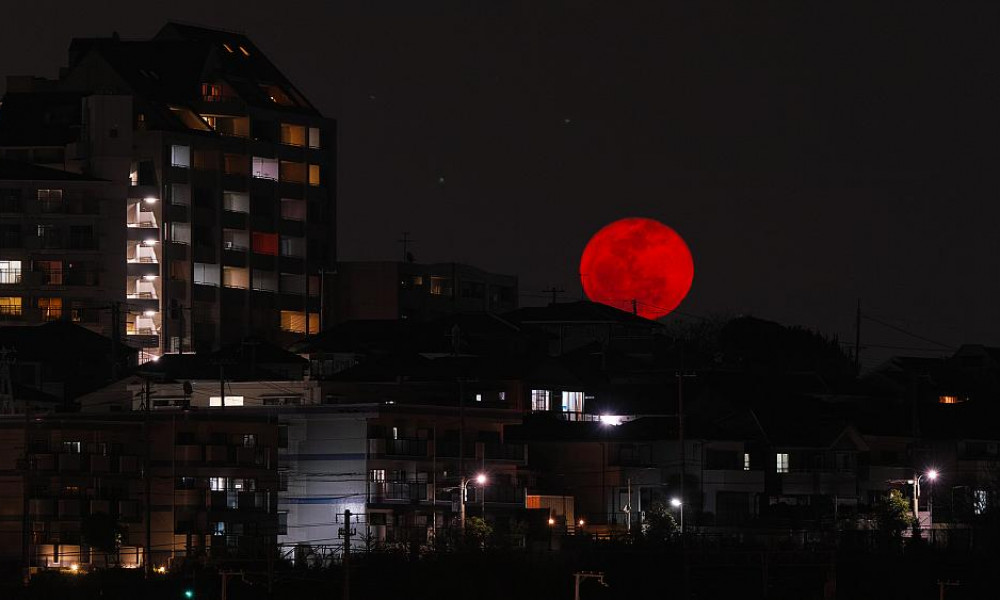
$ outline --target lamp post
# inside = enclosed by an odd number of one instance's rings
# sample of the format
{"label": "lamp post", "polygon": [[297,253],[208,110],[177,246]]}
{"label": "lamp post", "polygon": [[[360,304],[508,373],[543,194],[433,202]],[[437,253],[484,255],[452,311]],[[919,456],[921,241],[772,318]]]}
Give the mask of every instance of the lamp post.
{"label": "lamp post", "polygon": [[679,509],[680,519],[680,532],[683,536],[684,530],[684,505],[683,501],[679,498],[672,498],[670,501],[671,506]]}
{"label": "lamp post", "polygon": [[920,481],[926,478],[927,480],[932,482],[936,480],[938,476],[937,470],[931,469],[926,472],[927,473],[916,475],[910,482],[913,486],[913,513],[918,529],[920,525],[918,511],[918,507],[920,492]]}
{"label": "lamp post", "polygon": [[485,474],[480,473],[472,480],[463,477],[460,481],[459,489],[460,495],[460,529],[464,534],[466,517],[466,498],[468,486],[473,481],[480,486],[484,486],[488,480]]}

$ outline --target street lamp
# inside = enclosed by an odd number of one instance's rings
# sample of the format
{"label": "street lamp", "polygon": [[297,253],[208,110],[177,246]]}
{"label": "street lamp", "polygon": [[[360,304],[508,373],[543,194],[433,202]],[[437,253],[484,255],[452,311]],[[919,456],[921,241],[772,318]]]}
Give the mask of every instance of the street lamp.
{"label": "street lamp", "polygon": [[[460,528],[464,533],[466,517],[466,498],[468,486],[473,480],[462,477],[460,481],[459,492],[460,490]],[[488,479],[486,475],[482,473],[478,473],[473,481],[480,486],[483,486],[487,483]],[[485,504],[483,500],[483,509]],[[485,519],[485,514],[483,516]]]}
{"label": "street lamp", "polygon": [[683,534],[684,532],[684,504],[680,498],[672,498],[670,501],[671,506],[679,509],[680,519],[680,533]]}
{"label": "street lamp", "polygon": [[913,513],[918,529],[920,525],[919,521],[918,508],[920,489],[920,481],[926,478],[927,480],[932,482],[936,480],[938,476],[938,471],[934,469],[930,469],[926,473],[917,475],[914,479],[907,482],[913,484]]}

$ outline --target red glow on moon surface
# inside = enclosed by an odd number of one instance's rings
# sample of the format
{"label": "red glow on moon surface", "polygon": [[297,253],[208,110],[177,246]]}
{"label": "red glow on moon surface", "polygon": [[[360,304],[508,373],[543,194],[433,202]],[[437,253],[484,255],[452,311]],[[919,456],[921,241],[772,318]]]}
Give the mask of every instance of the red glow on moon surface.
{"label": "red glow on moon surface", "polygon": [[610,223],[594,234],[583,251],[580,266],[581,281],[585,292],[590,300],[631,312],[635,299],[638,315],[650,319],[656,319],[673,312],[690,290],[694,274],[693,260],[687,244],[673,229],[655,220],[646,218],[627,218]]}

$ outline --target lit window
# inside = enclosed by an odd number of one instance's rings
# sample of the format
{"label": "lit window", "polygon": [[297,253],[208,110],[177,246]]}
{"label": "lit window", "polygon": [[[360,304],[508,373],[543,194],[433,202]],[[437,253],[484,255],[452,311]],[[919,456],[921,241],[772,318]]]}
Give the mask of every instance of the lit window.
{"label": "lit window", "polygon": [[249,286],[249,278],[248,269],[235,267],[224,266],[222,274],[223,278],[222,283],[224,287],[240,289],[247,289]]}
{"label": "lit window", "polygon": [[224,536],[226,533],[226,526],[225,522],[215,522],[212,526],[212,534],[216,536]]}
{"label": "lit window", "polygon": [[309,172],[309,185],[313,186],[317,186],[321,185],[321,170],[319,165],[311,164],[308,166]]}
{"label": "lit window", "polygon": [[203,100],[207,102],[218,101],[222,98],[222,86],[217,84],[203,83],[201,87]]}
{"label": "lit window", "polygon": [[306,313],[299,311],[292,311],[282,310],[280,327],[283,331],[302,334],[311,334],[319,332],[319,315],[311,312],[308,316],[308,333],[306,330]]}
{"label": "lit window", "polygon": [[297,237],[281,236],[280,241],[280,256],[295,257],[301,258],[305,256],[306,248],[306,242],[305,238]]}
{"label": "lit window", "polygon": [[551,393],[547,390],[532,390],[531,394],[532,400],[532,411],[539,412],[546,412],[550,410],[550,403]]}
{"label": "lit window", "polygon": [[745,471],[749,471],[750,469],[750,454],[748,453],[744,453],[743,457],[743,470]]}
{"label": "lit window", "polygon": [[62,452],[70,454],[81,454],[81,441],[62,441]]}
{"label": "lit window", "polygon": [[254,232],[252,237],[253,243],[253,250],[255,253],[274,256],[279,255],[279,236],[275,233],[270,233]]}
{"label": "lit window", "polygon": [[479,393],[475,394],[475,400],[478,402],[482,402],[483,398],[483,394]]}
{"label": "lit window", "polygon": [[171,148],[171,165],[177,167],[186,168],[190,167],[190,146],[174,145]]}
{"label": "lit window", "polygon": [[245,193],[227,191],[223,191],[223,209],[227,211],[241,213],[249,213],[249,195]]}
{"label": "lit window", "polygon": [[973,511],[975,515],[981,515],[987,512],[989,496],[988,491],[983,489],[975,489],[973,492]]}
{"label": "lit window", "polygon": [[250,55],[247,49],[241,45],[238,46],[238,47],[240,51],[244,56],[249,57]]}
{"label": "lit window", "polygon": [[256,434],[244,434],[242,439],[244,448],[252,448],[256,447],[257,443],[257,438]]}
{"label": "lit window", "polygon": [[377,483],[384,483],[386,480],[386,473],[384,469],[372,469],[370,472],[370,481]]}
{"label": "lit window", "polygon": [[431,277],[430,288],[430,294],[435,295],[451,295],[452,289],[451,279],[446,277]]}
{"label": "lit window", "polygon": [[[244,396],[235,396],[225,395],[225,407],[234,406],[244,406]],[[209,407],[222,407],[222,404],[220,400],[220,396],[209,396]]]}
{"label": "lit window", "polygon": [[0,297],[0,316],[5,316],[9,317],[14,316],[22,316],[22,297]]}
{"label": "lit window", "polygon": [[171,224],[171,242],[190,245],[191,241],[191,225],[188,223],[179,223],[175,222]]}
{"label": "lit window", "polygon": [[789,454],[785,453],[776,453],[776,469],[777,473],[789,473]]}
{"label": "lit window", "polygon": [[951,395],[940,395],[938,398],[938,402],[941,404],[956,404],[964,402],[966,398],[960,398],[959,396]]}
{"label": "lit window", "polygon": [[41,314],[42,319],[46,321],[59,320],[62,316],[62,299],[57,297],[52,298],[37,298],[37,307]]}
{"label": "lit window", "polygon": [[282,123],[280,126],[280,139],[282,144],[302,147],[306,145],[306,127],[297,125]]}
{"label": "lit window", "polygon": [[309,139],[308,144],[310,148],[316,149],[320,148],[320,132],[319,128],[310,127],[308,131],[308,135]]}
{"label": "lit window", "polygon": [[63,211],[63,190],[59,189],[37,189],[37,197],[40,212],[45,213],[58,213]]}
{"label": "lit window", "polygon": [[252,175],[254,178],[265,179],[276,181],[278,180],[278,161],[274,159],[259,157],[252,157]]}
{"label": "lit window", "polygon": [[220,274],[219,265],[215,264],[201,263],[195,262],[193,272],[193,280],[195,284],[206,285],[218,287],[220,283]]}
{"label": "lit window", "polygon": [[36,271],[40,272],[44,274],[43,280],[43,284],[48,285],[62,285],[63,281],[63,276],[62,261],[50,261],[40,260],[35,262]]}
{"label": "lit window", "polygon": [[17,284],[21,283],[21,261],[0,260],[0,284]]}
{"label": "lit window", "polygon": [[583,392],[562,392],[562,402],[561,406],[562,412],[579,414],[583,412]]}
{"label": "lit window", "polygon": [[223,47],[228,53],[232,53],[234,52],[232,48],[228,44],[224,43],[223,42]]}
{"label": "lit window", "polygon": [[224,477],[209,477],[209,486],[211,491],[226,491],[228,488],[228,478]]}

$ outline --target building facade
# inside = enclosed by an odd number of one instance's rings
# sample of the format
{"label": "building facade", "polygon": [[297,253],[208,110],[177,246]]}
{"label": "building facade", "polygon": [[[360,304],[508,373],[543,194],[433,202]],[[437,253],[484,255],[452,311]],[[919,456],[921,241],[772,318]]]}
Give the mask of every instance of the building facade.
{"label": "building facade", "polygon": [[323,117],[246,36],[169,23],[151,40],[77,39],[71,44],[69,64],[56,81],[19,78],[11,81],[0,119],[0,140],[5,156],[57,164],[60,152],[64,167],[125,186],[115,221],[121,223],[123,239],[115,255],[124,274],[125,301],[120,316],[128,341],[151,357],[167,352],[215,347],[254,334],[279,342],[319,330],[323,276],[335,265],[335,123]]}

